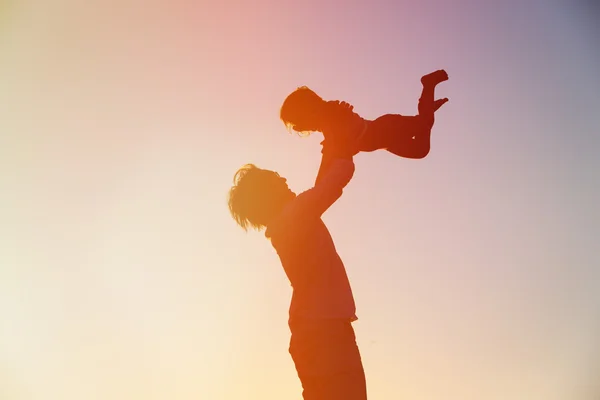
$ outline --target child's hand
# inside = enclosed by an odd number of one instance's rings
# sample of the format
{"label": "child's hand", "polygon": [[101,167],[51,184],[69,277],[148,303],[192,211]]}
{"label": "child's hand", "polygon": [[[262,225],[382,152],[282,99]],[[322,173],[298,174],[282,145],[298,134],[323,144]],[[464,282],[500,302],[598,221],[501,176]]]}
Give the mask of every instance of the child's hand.
{"label": "child's hand", "polygon": [[354,106],[344,101],[340,102],[342,103],[339,103],[342,107],[343,108],[353,112]]}
{"label": "child's hand", "polygon": [[344,101],[335,100],[327,102],[327,107],[325,112],[323,133],[326,134],[343,131],[347,131],[355,123],[357,118],[361,118],[353,110],[354,106]]}

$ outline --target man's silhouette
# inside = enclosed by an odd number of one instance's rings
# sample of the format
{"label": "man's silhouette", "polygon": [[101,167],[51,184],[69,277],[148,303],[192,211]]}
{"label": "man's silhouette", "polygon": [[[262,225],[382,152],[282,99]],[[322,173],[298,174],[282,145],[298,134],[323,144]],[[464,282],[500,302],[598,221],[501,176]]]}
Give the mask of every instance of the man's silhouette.
{"label": "man's silhouette", "polygon": [[348,139],[348,146],[341,144],[331,148],[324,142],[320,172],[314,187],[298,195],[289,189],[285,179],[275,172],[259,168],[250,164],[243,167],[235,174],[234,184],[229,193],[229,209],[236,222],[244,229],[250,227],[260,230],[266,228],[265,236],[270,239],[280,258],[282,265],[294,289],[289,312],[289,324],[291,335],[289,351],[292,357],[303,388],[304,400],[363,400],[367,399],[364,370],[351,323],[356,320],[355,305],[352,292],[344,265],[336,250],[330,234],[320,216],[339,198],[354,172],[352,141]]}

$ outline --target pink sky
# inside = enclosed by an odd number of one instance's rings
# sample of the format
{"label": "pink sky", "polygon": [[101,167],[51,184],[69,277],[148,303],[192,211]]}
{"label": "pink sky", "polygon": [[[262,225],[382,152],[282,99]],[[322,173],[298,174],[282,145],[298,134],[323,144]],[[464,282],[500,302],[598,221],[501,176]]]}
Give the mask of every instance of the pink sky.
{"label": "pink sky", "polygon": [[597,380],[600,297],[599,260],[595,246],[598,237],[600,86],[591,11],[565,3],[528,1],[484,2],[318,2],[221,2],[219,8],[204,2],[117,2],[50,0],[41,4],[14,1],[1,6],[0,120],[1,184],[0,310],[4,323],[0,332],[0,392],[6,400],[133,399],[301,399],[299,382],[287,350],[289,334],[286,322],[291,290],[272,247],[259,233],[244,234],[227,214],[226,194],[236,168],[248,162],[279,171],[296,191],[310,187],[318,167],[320,136],[303,139],[288,135],[277,114],[283,98],[297,86],[308,85],[327,99],[349,100],[360,114],[371,119],[385,113],[415,114],[421,75],[441,67],[449,71],[450,81],[440,86],[439,96],[451,99],[438,114],[429,158],[419,161],[398,159],[383,152],[358,155],[356,175],[340,201],[325,216],[353,285],[359,319],[355,326],[365,365],[370,399],[592,400],[591,385]]}

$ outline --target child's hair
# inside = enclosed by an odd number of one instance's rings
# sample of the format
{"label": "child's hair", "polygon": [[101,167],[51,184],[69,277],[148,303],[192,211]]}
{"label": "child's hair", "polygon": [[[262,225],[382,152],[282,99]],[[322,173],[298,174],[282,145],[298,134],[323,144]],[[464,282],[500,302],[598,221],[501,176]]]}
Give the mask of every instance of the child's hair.
{"label": "child's hair", "polygon": [[[298,121],[307,115],[307,113],[313,112],[318,105],[323,99],[306,86],[299,87],[286,98],[283,103],[280,110],[280,117],[287,129],[291,132]],[[308,134],[311,132],[297,132],[300,134]]]}
{"label": "child's hair", "polygon": [[228,195],[228,206],[231,215],[238,225],[247,231],[249,227],[258,230],[265,228],[265,213],[268,212],[268,202],[265,202],[265,196],[268,192],[267,183],[265,179],[271,171],[261,169],[252,164],[246,164],[235,173],[233,180],[234,184],[230,189]]}

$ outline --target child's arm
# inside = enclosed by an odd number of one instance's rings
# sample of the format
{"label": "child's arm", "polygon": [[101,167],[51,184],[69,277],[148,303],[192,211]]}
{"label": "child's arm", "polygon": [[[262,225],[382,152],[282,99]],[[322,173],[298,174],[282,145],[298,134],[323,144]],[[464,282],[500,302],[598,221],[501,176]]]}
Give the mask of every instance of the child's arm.
{"label": "child's arm", "polygon": [[327,101],[324,108],[322,110],[321,124],[320,131],[324,133],[333,129],[338,130],[346,130],[352,126],[352,122],[356,117],[361,118],[354,111],[354,106],[344,101],[335,100],[333,101]]}

